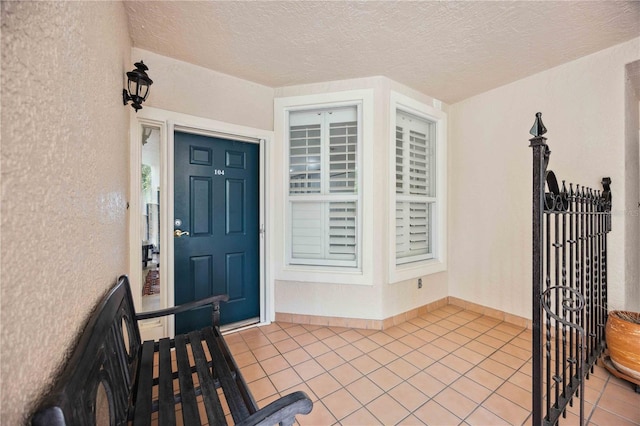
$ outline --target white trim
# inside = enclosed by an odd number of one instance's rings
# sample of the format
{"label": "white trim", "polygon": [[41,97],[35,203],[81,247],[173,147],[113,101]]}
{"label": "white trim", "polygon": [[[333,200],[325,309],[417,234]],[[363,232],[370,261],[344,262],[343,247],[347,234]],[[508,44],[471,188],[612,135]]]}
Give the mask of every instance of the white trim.
{"label": "white trim", "polygon": [[[163,131],[164,148],[161,153],[161,197],[161,223],[161,247],[161,275],[166,281],[164,306],[174,306],[174,287],[173,242],[172,237],[174,208],[174,134],[175,130],[204,135],[260,144],[260,211],[259,215],[260,227],[266,231],[262,235],[260,246],[260,322],[264,324],[273,321],[275,317],[274,288],[269,266],[271,253],[269,229],[273,229],[272,219],[267,214],[271,197],[269,182],[270,161],[273,136],[272,131],[237,125],[146,106],[135,115],[132,115],[131,126],[132,131],[131,144],[131,176],[140,176],[140,137],[135,130],[144,122],[161,124]],[[130,276],[136,270],[132,267],[141,263],[140,249],[132,249],[140,246],[139,239],[140,220],[138,216],[140,208],[130,201]],[[140,180],[131,178],[131,200],[140,192]],[[171,319],[166,326],[166,335],[173,336],[175,329]],[[139,278],[136,286],[132,283],[133,294],[141,294],[141,283]]]}
{"label": "white trim", "polygon": [[[447,270],[447,114],[440,110],[391,90],[389,108],[389,165],[389,209],[388,222],[389,252],[388,261],[389,283],[394,283],[420,277],[426,275]],[[431,259],[401,264],[397,264],[396,255],[396,235],[395,231],[396,223],[395,151],[396,113],[397,109],[426,119],[436,123],[436,203],[434,217],[434,221],[437,225],[433,231],[433,250],[435,256]]]}
{"label": "white trim", "polygon": [[[171,176],[167,180],[167,191],[161,194],[161,198],[164,194],[166,202],[166,215],[169,224],[164,233],[165,234],[173,235],[172,231],[174,227],[174,189],[175,191],[174,170],[175,165],[174,158],[174,135],[175,131],[173,122],[165,118],[167,128],[166,145],[166,159],[165,161],[167,174]],[[167,307],[175,306],[175,284],[174,245],[172,238],[171,243],[167,243],[165,251],[167,252]],[[175,316],[172,316],[167,325],[168,337],[175,337]]]}
{"label": "white trim", "polygon": [[260,276],[260,303],[261,309],[260,324],[270,323],[275,320],[275,304],[274,287],[273,282],[270,277],[270,266],[271,262],[267,261],[271,252],[269,249],[269,234],[266,229],[274,229],[266,224],[270,224],[270,220],[268,212],[268,188],[270,188],[269,169],[269,149],[271,144],[264,138],[259,139],[260,177],[260,192],[259,196],[260,210],[259,214],[260,240],[261,242],[259,246],[260,267],[263,272]]}
{"label": "white trim", "polygon": [[[358,172],[358,166],[362,144],[361,101],[353,104],[336,108],[312,108],[303,110],[287,111],[288,120],[292,119],[292,113],[304,112],[304,117],[301,121],[298,114],[294,126],[311,124],[320,126],[321,130],[320,152],[317,156],[321,157],[320,184],[319,192],[297,192],[291,193],[291,151],[290,130],[286,134],[287,166],[289,172],[287,176],[288,188],[285,198],[287,199],[287,225],[285,230],[286,240],[286,264],[291,265],[360,268],[361,255],[360,257],[361,234],[360,223],[361,209],[357,208],[355,220],[356,228],[356,246],[355,256],[351,259],[343,259],[331,258],[329,228],[330,224],[329,203],[354,203],[359,207],[361,200],[358,188],[362,186]],[[330,124],[355,120],[357,128],[355,171],[356,179],[354,192],[331,192],[330,185],[331,181],[330,177],[331,173],[330,153],[331,137]],[[292,228],[294,205],[303,206],[308,203],[316,204],[321,211],[322,221],[321,229],[325,231],[321,237],[323,241],[319,244],[322,254],[319,258],[307,257],[294,258],[293,232]]]}
{"label": "white trim", "polygon": [[[370,183],[373,179],[374,92],[372,89],[366,89],[329,93],[279,98],[274,99],[274,131],[276,143],[274,147],[274,153],[282,166],[274,171],[274,183],[279,190],[274,199],[274,216],[279,218],[277,225],[278,232],[274,237],[274,257],[278,266],[274,272],[275,279],[293,281],[364,285],[373,285],[373,189]],[[288,144],[288,112],[296,110],[333,108],[358,105],[358,121],[360,128],[360,144],[358,148],[358,179],[359,231],[357,267],[343,267],[300,265],[289,264],[287,260],[288,210]]]}

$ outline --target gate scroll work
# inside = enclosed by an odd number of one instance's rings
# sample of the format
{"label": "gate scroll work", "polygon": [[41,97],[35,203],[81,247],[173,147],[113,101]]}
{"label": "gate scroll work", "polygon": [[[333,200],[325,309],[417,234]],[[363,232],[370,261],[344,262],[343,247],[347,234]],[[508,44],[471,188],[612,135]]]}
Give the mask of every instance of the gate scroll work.
{"label": "gate scroll work", "polygon": [[547,169],[551,152],[544,136],[547,130],[542,122],[541,113],[537,113],[531,132],[530,146],[533,150],[533,305],[532,326],[533,370],[532,408],[533,425],[554,425],[559,423],[560,416],[566,416],[566,406],[574,404],[574,398],[579,401],[580,423],[584,425],[584,383],[605,346],[605,326],[607,319],[607,236],[611,229],[611,178],[602,178],[603,190],[596,190],[579,185],[570,184],[568,189],[563,180],[561,188],[553,171]]}

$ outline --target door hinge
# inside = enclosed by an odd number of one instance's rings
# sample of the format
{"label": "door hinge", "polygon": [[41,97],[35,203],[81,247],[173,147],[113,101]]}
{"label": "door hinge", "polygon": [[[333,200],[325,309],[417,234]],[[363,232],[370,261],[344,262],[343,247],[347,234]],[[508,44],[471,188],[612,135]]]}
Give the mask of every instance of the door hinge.
{"label": "door hinge", "polygon": [[260,225],[260,229],[259,231],[261,236],[264,237],[266,230],[265,232],[265,228],[264,224],[262,224]]}

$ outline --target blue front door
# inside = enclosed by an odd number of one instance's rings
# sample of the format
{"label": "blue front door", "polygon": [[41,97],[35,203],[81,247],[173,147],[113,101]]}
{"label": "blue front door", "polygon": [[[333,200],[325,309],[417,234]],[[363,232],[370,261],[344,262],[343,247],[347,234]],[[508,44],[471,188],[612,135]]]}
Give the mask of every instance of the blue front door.
{"label": "blue front door", "polygon": [[[216,294],[227,293],[230,299],[221,306],[221,324],[234,323],[260,317],[259,208],[259,145],[181,132],[175,132],[174,217],[174,289],[176,305]],[[206,308],[192,312],[175,315],[175,334],[211,325],[211,310]]]}

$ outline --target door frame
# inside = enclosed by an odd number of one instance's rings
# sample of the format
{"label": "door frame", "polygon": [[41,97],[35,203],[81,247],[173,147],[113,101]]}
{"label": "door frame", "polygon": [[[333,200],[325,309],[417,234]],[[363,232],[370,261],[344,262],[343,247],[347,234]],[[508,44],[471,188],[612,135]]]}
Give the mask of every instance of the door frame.
{"label": "door frame", "polygon": [[[141,126],[145,124],[161,128],[160,157],[161,164],[160,213],[160,244],[162,248],[160,254],[160,279],[166,281],[161,292],[161,307],[174,307],[174,250],[173,241],[174,201],[174,135],[176,131],[259,144],[260,167],[259,180],[259,226],[261,238],[259,244],[260,262],[260,324],[269,324],[275,318],[274,299],[274,289],[270,265],[270,233],[265,231],[273,228],[271,223],[272,219],[268,214],[271,194],[269,190],[270,152],[272,148],[273,132],[268,130],[253,128],[146,106],[136,114],[131,111],[130,130],[130,152],[129,251],[129,273],[136,309],[141,308],[142,298],[142,274],[139,267],[142,263],[140,246],[141,208],[137,198],[141,191],[141,182],[137,177],[141,175]],[[140,325],[141,333],[144,340],[166,336],[174,337],[175,332],[173,316],[162,320],[145,322]]]}

